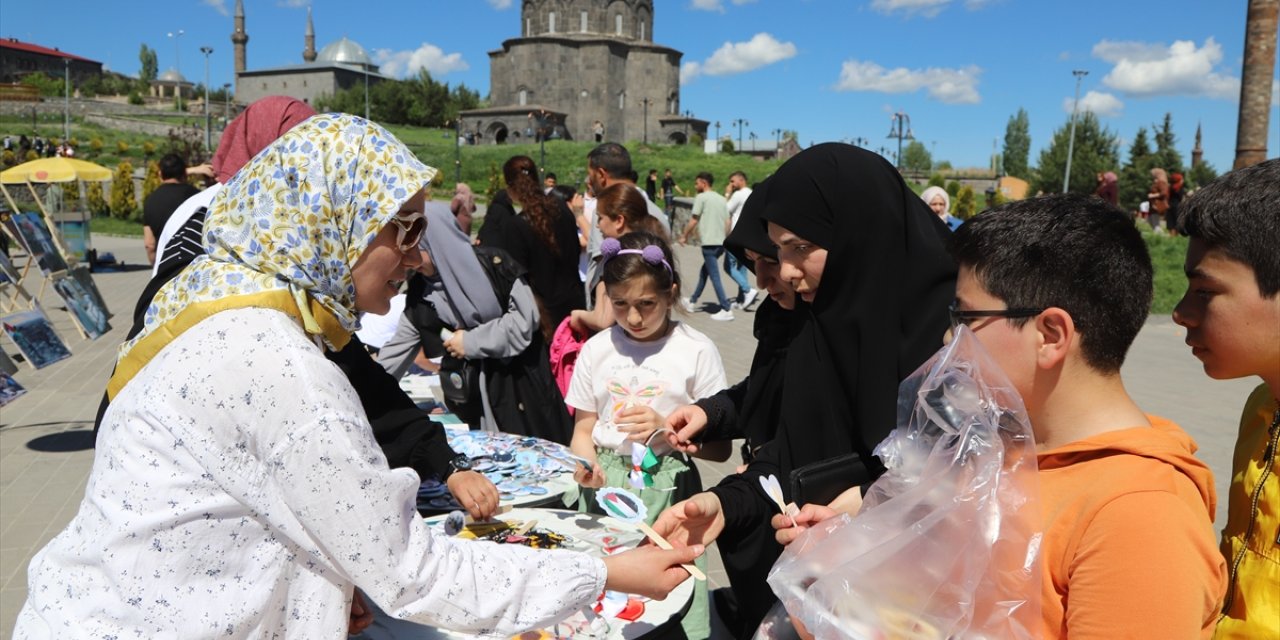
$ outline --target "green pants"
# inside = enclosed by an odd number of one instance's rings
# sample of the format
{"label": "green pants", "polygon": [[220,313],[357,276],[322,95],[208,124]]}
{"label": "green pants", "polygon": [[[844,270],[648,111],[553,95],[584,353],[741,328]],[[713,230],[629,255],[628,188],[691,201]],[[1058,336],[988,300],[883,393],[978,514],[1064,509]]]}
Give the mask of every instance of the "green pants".
{"label": "green pants", "polygon": [[[661,457],[659,466],[653,471],[653,485],[642,489],[633,488],[629,482],[631,463],[629,458],[624,458],[611,450],[597,449],[597,459],[605,475],[605,486],[624,488],[642,499],[647,511],[647,523],[652,524],[666,508],[701,491],[702,487],[696,466],[681,453]],[[710,631],[708,596],[708,587],[705,581],[695,581],[693,599],[688,610],[681,623],[687,637],[691,640],[701,640],[709,637]],[[606,515],[595,501],[595,490],[583,488],[578,504],[579,512]],[[695,565],[706,573],[706,554],[696,560]]]}

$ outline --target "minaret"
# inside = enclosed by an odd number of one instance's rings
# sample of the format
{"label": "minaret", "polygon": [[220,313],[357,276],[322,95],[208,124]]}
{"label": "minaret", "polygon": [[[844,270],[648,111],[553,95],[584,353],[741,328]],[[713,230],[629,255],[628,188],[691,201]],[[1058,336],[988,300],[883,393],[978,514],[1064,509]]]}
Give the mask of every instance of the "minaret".
{"label": "minaret", "polygon": [[1197,167],[1202,161],[1203,151],[1201,143],[1201,127],[1198,122],[1195,138],[1195,143],[1191,155],[1191,168]]}
{"label": "minaret", "polygon": [[231,37],[234,47],[235,69],[237,76],[246,70],[246,45],[249,39],[245,29],[245,16],[242,0],[237,0],[235,7],[234,20],[234,31]]}
{"label": "minaret", "polygon": [[310,6],[307,7],[307,19],[305,35],[304,37],[305,45],[303,56],[304,61],[309,63],[315,61],[317,57],[317,53],[315,47],[315,36],[312,18],[312,11]]}

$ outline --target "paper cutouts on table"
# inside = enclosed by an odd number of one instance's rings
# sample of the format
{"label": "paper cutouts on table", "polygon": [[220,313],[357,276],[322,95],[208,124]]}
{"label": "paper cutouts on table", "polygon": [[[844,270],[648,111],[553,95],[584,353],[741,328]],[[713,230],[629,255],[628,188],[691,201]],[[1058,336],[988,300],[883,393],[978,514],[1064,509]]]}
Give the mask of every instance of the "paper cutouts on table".
{"label": "paper cutouts on table", "polygon": [[54,330],[47,317],[39,310],[19,312],[0,317],[0,325],[7,336],[12,340],[29,363],[38,369],[71,356],[70,352]]}
{"label": "paper cutouts on table", "polygon": [[26,389],[21,386],[8,372],[0,371],[0,407],[5,406],[20,396],[26,393]]}
{"label": "paper cutouts on table", "polygon": [[[646,505],[639,497],[625,489],[614,487],[604,487],[597,490],[595,498],[598,505],[611,517],[623,522],[634,525],[659,547],[669,550],[674,547],[647,523],[648,514]],[[697,580],[706,580],[705,573],[692,564],[681,565]]]}
{"label": "paper cutouts on table", "polygon": [[[546,485],[571,473],[580,464],[566,446],[537,438],[497,432],[445,430],[451,448],[471,459],[473,470],[486,476],[497,488],[503,501],[519,501],[551,496],[552,490]],[[428,478],[421,483],[418,494],[418,509],[425,511],[446,511],[462,509],[448,492],[447,486],[436,478]],[[573,485],[571,478],[566,481],[566,485]]]}

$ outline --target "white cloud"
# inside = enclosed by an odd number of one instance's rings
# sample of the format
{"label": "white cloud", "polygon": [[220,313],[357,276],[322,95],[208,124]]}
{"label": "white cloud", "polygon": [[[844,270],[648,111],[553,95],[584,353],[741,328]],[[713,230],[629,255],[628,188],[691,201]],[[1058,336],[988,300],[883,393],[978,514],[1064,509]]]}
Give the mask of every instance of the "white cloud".
{"label": "white cloud", "polygon": [[214,9],[223,16],[229,16],[230,14],[226,6],[226,0],[201,0],[202,3]]}
{"label": "white cloud", "polygon": [[703,62],[685,62],[681,68],[681,83],[686,83],[701,75],[719,76],[736,74],[754,70],[796,56],[797,48],[792,42],[780,42],[768,33],[758,33],[748,41],[735,43],[725,43]]}
{"label": "white cloud", "polygon": [[1168,46],[1157,43],[1100,41],[1093,49],[1093,56],[1115,65],[1102,81],[1105,86],[1132,97],[1148,97],[1182,95],[1229,99],[1238,98],[1240,82],[1238,78],[1220,72],[1214,69],[1223,59],[1222,47],[1211,36],[1198,48],[1194,41],[1179,40]]}
{"label": "white cloud", "polygon": [[[690,7],[695,10],[718,12],[725,13],[725,9],[722,0],[691,0]],[[733,5],[738,6],[755,2],[757,0],[731,0]]]}
{"label": "white cloud", "polygon": [[383,49],[376,50],[373,57],[381,68],[382,73],[394,77],[405,77],[416,74],[424,68],[437,77],[455,71],[468,70],[469,66],[458,52],[446,54],[437,46],[425,42],[417,50],[394,51]]}
{"label": "white cloud", "polygon": [[278,5],[291,8],[305,8],[311,4],[311,0],[281,0]]}
{"label": "white cloud", "polygon": [[834,88],[839,91],[874,91],[893,94],[914,92],[924,88],[933,99],[950,104],[975,104],[981,101],[977,87],[982,70],[975,65],[959,68],[930,68],[915,70],[903,68],[887,69],[876,63],[853,60],[843,62],[839,79]]}
{"label": "white cloud", "polygon": [[487,0],[490,5],[494,8],[498,10],[504,10],[510,8],[513,4],[513,0]]}
{"label": "white cloud", "polygon": [[[1090,90],[1080,98],[1079,111],[1090,111],[1101,117],[1115,117],[1120,115],[1123,110],[1124,103],[1112,94]],[[1063,110],[1071,114],[1075,98],[1069,96],[1063,99]]]}
{"label": "white cloud", "polygon": [[871,7],[875,10],[887,14],[901,12],[909,16],[917,14],[927,17],[934,17],[950,4],[951,0],[873,0]]}

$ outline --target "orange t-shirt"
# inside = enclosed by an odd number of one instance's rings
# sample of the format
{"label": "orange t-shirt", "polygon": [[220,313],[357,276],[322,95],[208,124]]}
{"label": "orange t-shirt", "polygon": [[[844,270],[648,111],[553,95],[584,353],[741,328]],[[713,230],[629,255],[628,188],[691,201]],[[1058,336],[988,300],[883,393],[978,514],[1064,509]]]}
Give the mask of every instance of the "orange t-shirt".
{"label": "orange t-shirt", "polygon": [[1101,434],[1038,454],[1044,529],[1042,607],[1044,638],[1159,638],[1163,639],[1210,638],[1224,596],[1226,569],[1212,527],[1215,498],[1211,471],[1193,455],[1196,445],[1186,433],[1166,419],[1148,415],[1153,427],[1130,428]]}

